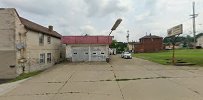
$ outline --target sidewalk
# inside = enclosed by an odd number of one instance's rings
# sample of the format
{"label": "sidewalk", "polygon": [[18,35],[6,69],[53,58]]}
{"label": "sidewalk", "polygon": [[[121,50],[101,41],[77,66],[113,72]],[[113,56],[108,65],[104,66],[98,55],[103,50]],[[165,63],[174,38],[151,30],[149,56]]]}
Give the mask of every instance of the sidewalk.
{"label": "sidewalk", "polygon": [[28,79],[30,79],[28,78],[26,79],[25,79],[14,82],[2,84],[0,84],[0,96],[12,90],[18,86],[23,82],[27,80]]}

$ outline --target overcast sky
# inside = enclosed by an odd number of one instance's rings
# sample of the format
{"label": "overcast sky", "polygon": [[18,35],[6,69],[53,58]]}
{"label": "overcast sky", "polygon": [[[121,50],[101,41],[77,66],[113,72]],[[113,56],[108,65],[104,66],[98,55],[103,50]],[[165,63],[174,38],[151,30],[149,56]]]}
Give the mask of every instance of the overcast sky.
{"label": "overcast sky", "polygon": [[[137,41],[143,36],[151,34],[160,36],[165,37],[167,34],[167,29],[182,23],[184,27],[184,35],[191,34],[192,28],[192,21],[189,15],[192,14],[192,0],[0,0],[0,7],[12,8],[16,8],[20,16],[30,20],[44,26],[53,25],[55,30],[63,35],[83,35],[87,34],[92,35],[108,35],[112,26],[118,18],[122,18],[123,20],[117,30],[112,33],[116,40],[125,42],[126,40],[127,30],[129,30],[130,36],[130,41]],[[203,32],[203,0],[196,0],[196,11],[199,15],[197,18],[197,32]]]}

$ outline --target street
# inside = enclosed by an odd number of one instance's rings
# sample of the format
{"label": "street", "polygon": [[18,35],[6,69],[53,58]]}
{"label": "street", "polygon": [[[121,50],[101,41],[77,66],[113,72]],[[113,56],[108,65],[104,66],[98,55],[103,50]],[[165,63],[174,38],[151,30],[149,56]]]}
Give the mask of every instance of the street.
{"label": "street", "polygon": [[118,55],[113,55],[111,59],[110,63],[102,62],[68,63],[59,64],[47,70],[42,73],[31,78],[23,82],[14,89],[5,94],[1,95],[0,100],[203,100],[203,68],[197,67],[176,66],[166,65],[162,65],[141,59],[136,58],[130,59],[123,59]]}

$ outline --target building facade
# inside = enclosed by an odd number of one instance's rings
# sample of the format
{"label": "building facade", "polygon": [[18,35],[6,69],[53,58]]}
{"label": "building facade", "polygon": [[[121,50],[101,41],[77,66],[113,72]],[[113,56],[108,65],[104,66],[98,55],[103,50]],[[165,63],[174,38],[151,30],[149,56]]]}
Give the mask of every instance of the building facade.
{"label": "building facade", "polygon": [[159,52],[157,51],[163,50],[163,38],[158,36],[152,35],[147,35],[149,36],[145,36],[141,38],[140,37],[140,42],[136,44],[135,44],[134,48],[135,46],[135,52]]}
{"label": "building facade", "polygon": [[60,61],[61,47],[61,36],[60,34],[53,30],[53,26],[49,26],[48,28],[45,27],[30,21],[26,19],[19,16],[17,12],[14,8],[0,8],[0,56],[0,65],[1,63],[0,70],[0,79],[7,78],[14,78],[20,74],[24,72],[30,72],[40,70],[47,68]]}
{"label": "building facade", "polygon": [[197,40],[196,46],[201,46],[203,49],[203,35],[202,34],[201,36],[197,37],[196,41]]}
{"label": "building facade", "polygon": [[66,59],[73,62],[78,62],[95,61],[106,61],[109,57],[109,45],[110,45],[112,41],[112,37],[110,36],[63,36],[62,39],[62,43],[65,44],[66,44]]}
{"label": "building facade", "polygon": [[140,44],[137,42],[128,42],[127,47],[128,47],[128,51],[134,53],[135,48],[136,44]]}

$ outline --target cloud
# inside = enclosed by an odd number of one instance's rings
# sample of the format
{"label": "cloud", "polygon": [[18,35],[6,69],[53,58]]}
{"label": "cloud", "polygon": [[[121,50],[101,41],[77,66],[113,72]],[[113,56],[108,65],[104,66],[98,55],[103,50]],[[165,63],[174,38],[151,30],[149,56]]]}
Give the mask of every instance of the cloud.
{"label": "cloud", "polygon": [[96,30],[93,26],[89,25],[86,25],[80,28],[81,32],[84,32],[82,34],[95,35],[97,35],[98,34]]}
{"label": "cloud", "polygon": [[87,5],[88,9],[88,16],[91,17],[97,16],[102,17],[107,16],[113,14],[122,13],[126,12],[130,10],[131,5],[128,5],[128,3],[122,0],[98,0],[100,1],[96,0],[84,0]]}
{"label": "cloud", "polygon": [[[192,0],[0,0],[0,7],[6,7],[16,8],[19,14],[19,15],[32,21],[40,24],[44,26],[53,25],[55,30],[64,35],[81,35],[84,33],[94,35],[108,35],[112,26],[115,22],[117,18],[122,18],[123,20],[119,26],[112,34],[118,41],[126,41],[127,30],[131,31],[130,32],[130,41],[134,40],[138,41],[142,36],[146,35],[146,32],[155,35],[164,36],[168,35],[166,34],[167,29],[182,23],[184,26],[184,30],[185,34],[189,34],[189,31],[191,31],[192,22],[189,15],[192,13]],[[196,11],[199,15],[197,18],[197,31],[202,31],[201,26],[203,19],[201,12],[203,11],[203,0],[196,0]]]}
{"label": "cloud", "polygon": [[[53,12],[54,11],[47,9],[52,7],[57,3],[50,0],[48,3],[45,1],[40,1],[39,3],[39,0],[2,0],[1,2],[7,6],[10,7],[18,7],[18,8],[27,12],[31,12],[39,15],[46,15],[53,14]],[[46,8],[45,6],[46,4]]]}

